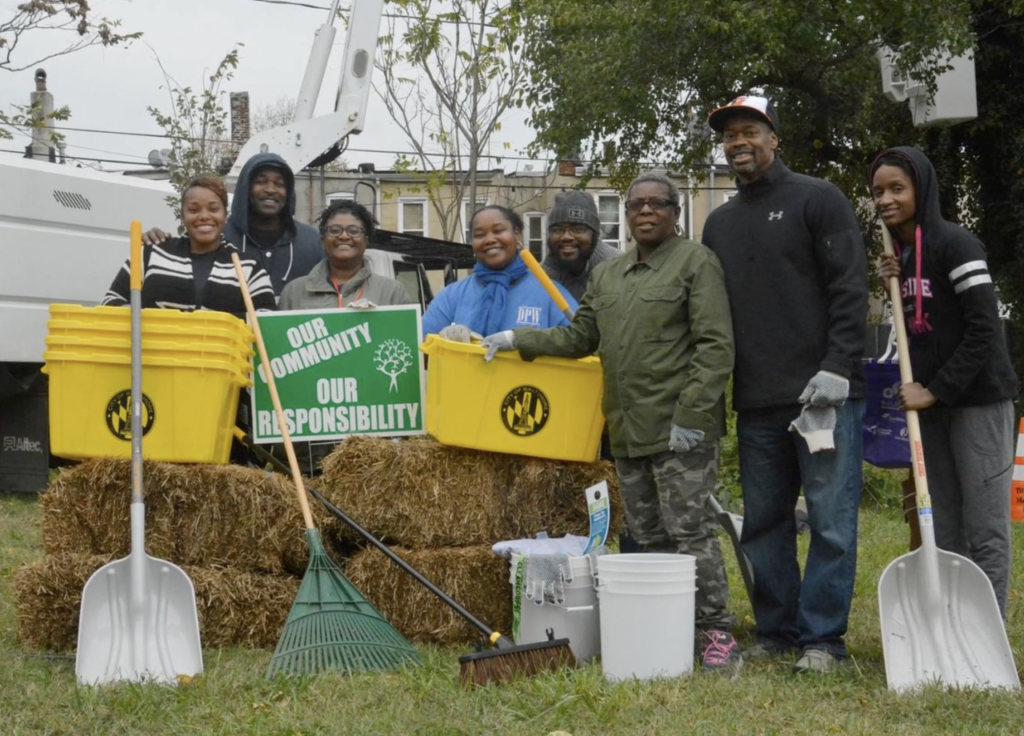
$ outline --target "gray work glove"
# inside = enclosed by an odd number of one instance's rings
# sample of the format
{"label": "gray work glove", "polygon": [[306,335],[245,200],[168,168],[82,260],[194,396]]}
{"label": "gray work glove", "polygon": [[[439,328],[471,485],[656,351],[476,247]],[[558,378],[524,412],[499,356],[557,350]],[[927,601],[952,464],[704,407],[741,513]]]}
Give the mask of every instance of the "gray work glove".
{"label": "gray work glove", "polygon": [[490,362],[498,351],[510,351],[516,349],[515,336],[513,330],[507,330],[484,337],[479,345],[487,350],[484,360]]}
{"label": "gray work glove", "polygon": [[673,424],[671,426],[669,441],[669,450],[678,453],[684,453],[691,450],[704,439],[705,433],[701,430],[686,428]]}
{"label": "gray work glove", "polygon": [[461,324],[452,324],[442,328],[438,334],[442,338],[456,342],[467,343],[471,342],[472,333],[469,327]]}
{"label": "gray work glove", "polygon": [[849,380],[835,373],[827,371],[819,371],[811,379],[797,400],[802,404],[809,404],[813,406],[828,406],[835,407],[844,404],[849,394]]}
{"label": "gray work glove", "polygon": [[565,554],[542,554],[525,556],[524,585],[526,597],[539,605],[546,603],[559,605],[565,603],[564,584],[574,581],[569,557]]}
{"label": "gray work glove", "polygon": [[807,443],[809,451],[813,454],[822,451],[835,451],[834,432],[837,422],[836,409],[832,406],[815,406],[807,404],[803,408],[799,417],[792,422],[789,429],[800,434]]}
{"label": "gray work glove", "polygon": [[363,298],[354,301],[347,305],[345,305],[349,308],[354,309],[372,309],[378,307],[375,303],[367,299]]}

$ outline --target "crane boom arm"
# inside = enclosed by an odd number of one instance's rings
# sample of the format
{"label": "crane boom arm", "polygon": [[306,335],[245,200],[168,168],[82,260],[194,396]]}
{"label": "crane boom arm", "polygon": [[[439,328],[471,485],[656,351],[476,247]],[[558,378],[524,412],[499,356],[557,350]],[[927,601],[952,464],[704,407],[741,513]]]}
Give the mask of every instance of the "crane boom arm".
{"label": "crane boom arm", "polygon": [[229,175],[230,181],[236,181],[245,162],[256,154],[268,152],[280,155],[294,172],[300,171],[324,152],[350,134],[363,131],[371,86],[371,79],[384,0],[353,0],[346,37],[345,56],[333,113],[317,117],[299,118],[311,115],[336,29],[326,23],[318,29],[306,71],[293,122],[254,135],[244,146],[236,159]]}

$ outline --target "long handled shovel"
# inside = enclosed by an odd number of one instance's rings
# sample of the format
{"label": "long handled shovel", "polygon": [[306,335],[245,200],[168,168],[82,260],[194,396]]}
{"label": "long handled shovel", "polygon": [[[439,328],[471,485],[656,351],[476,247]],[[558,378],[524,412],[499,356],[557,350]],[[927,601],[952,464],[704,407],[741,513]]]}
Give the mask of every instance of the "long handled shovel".
{"label": "long handled shovel", "polygon": [[82,684],[101,684],[124,680],[135,682],[152,681],[175,683],[179,676],[193,676],[203,671],[198,617],[193,584],[185,572],[172,563],[145,554],[145,509],[143,493],[142,437],[143,433],[141,293],[142,231],[141,222],[131,223],[130,283],[131,325],[131,551],[129,557],[109,563],[95,572],[87,582],[82,595],[76,661],[76,676]]}
{"label": "long handled shovel", "polygon": [[[1020,690],[1020,682],[993,588],[986,574],[970,559],[936,548],[931,502],[927,482],[919,419],[916,411],[906,411],[922,544],[920,548],[898,558],[888,565],[879,580],[879,608],[888,689],[901,692],[938,682],[950,687],[1002,688]],[[905,385],[913,382],[908,350],[906,330],[898,279],[893,276],[888,285],[893,306],[901,379]],[[882,226],[885,253],[892,256],[893,248],[887,227]]]}
{"label": "long handled shovel", "polygon": [[279,674],[311,674],[332,670],[350,673],[390,670],[421,661],[415,649],[379,612],[342,573],[328,556],[312,517],[306,491],[286,422],[267,352],[242,266],[237,254],[232,252],[232,259],[255,338],[289,462],[290,470],[304,518],[310,559],[296,598],[268,668],[267,679]]}
{"label": "long handled shovel", "polygon": [[[726,532],[732,542],[748,598],[753,602],[753,569],[740,544],[742,523],[742,517],[725,511],[711,494],[708,502],[719,523]],[[530,271],[540,282],[549,296],[571,322],[575,314],[561,293],[530,251],[524,248],[520,251],[520,255]]]}

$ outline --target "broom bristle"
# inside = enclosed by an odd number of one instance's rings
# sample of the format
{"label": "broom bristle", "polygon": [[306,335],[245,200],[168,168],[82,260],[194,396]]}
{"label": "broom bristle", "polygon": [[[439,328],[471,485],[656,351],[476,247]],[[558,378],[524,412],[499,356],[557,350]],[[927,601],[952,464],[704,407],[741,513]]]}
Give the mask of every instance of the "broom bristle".
{"label": "broom bristle", "polygon": [[528,677],[542,672],[555,671],[567,667],[577,667],[577,660],[570,647],[569,639],[564,638],[537,643],[521,645],[465,655],[460,658],[460,681],[463,686],[477,685],[482,686],[492,683],[502,683],[517,677]]}

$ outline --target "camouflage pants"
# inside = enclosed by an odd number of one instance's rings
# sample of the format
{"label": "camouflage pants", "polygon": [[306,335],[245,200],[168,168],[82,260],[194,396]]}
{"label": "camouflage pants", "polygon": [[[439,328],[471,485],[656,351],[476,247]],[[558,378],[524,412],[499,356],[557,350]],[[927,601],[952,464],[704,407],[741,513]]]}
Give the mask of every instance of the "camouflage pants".
{"label": "camouflage pants", "polygon": [[696,558],[697,589],[695,604],[695,624],[697,630],[731,630],[735,619],[728,611],[728,582],[718,538],[715,533],[716,521],[706,502],[716,484],[719,459],[719,444],[715,441],[701,443],[691,451],[679,454],[669,451],[641,458],[615,458],[627,522],[632,535],[647,552],[688,554]]}

